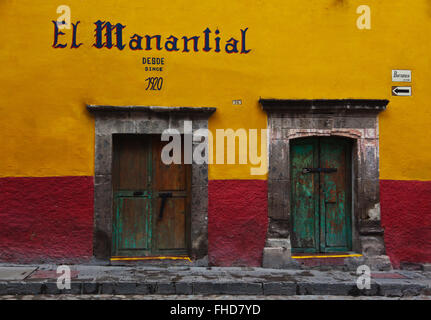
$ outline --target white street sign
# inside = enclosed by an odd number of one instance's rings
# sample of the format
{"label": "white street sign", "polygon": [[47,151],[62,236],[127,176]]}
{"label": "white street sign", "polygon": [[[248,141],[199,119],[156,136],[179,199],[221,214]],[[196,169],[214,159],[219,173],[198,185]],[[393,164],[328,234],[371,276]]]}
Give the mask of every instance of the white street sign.
{"label": "white street sign", "polygon": [[392,70],[392,82],[411,82],[411,70]]}
{"label": "white street sign", "polygon": [[395,96],[410,96],[412,95],[412,91],[410,86],[392,86],[392,95]]}

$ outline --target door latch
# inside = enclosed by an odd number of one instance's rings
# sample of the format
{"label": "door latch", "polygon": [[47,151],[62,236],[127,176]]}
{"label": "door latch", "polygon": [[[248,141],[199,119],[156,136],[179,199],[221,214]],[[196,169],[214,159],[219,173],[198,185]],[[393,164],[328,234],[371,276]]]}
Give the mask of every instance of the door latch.
{"label": "door latch", "polygon": [[158,219],[161,220],[163,219],[163,215],[165,203],[167,198],[171,198],[172,197],[172,193],[170,192],[161,192],[163,193],[159,193],[159,197],[162,198],[161,206],[160,207],[160,211]]}
{"label": "door latch", "polygon": [[321,173],[319,172],[326,173],[330,173],[337,172],[337,168],[303,168],[302,172],[303,174],[312,173]]}

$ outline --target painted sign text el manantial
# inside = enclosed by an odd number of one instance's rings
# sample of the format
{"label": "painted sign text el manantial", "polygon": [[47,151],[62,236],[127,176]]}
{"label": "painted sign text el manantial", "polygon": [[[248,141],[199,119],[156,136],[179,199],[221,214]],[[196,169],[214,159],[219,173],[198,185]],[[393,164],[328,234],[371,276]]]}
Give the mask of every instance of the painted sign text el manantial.
{"label": "painted sign text el manantial", "polygon": [[[107,49],[116,48],[120,50],[127,48],[134,51],[137,50],[165,50],[169,52],[197,52],[201,51],[206,52],[224,52],[230,54],[239,53],[246,54],[252,50],[246,48],[246,39],[248,28],[240,29],[237,38],[231,37],[227,40],[223,39],[221,32],[218,28],[213,30],[207,27],[200,35],[184,36],[179,36],[171,35],[164,37],[159,34],[148,34],[142,35],[132,32],[126,36],[126,25],[119,23],[114,24],[108,21],[103,21],[99,20],[94,23],[95,27],[94,32],[94,42],[92,46],[98,49],[107,48]],[[53,48],[65,48],[69,46],[66,41],[67,35],[59,27],[59,21],[52,21],[54,25],[54,33]],[[72,34],[70,40],[70,48],[78,48],[84,43],[79,43],[78,38],[78,27],[80,20],[75,23],[71,23],[72,27]]]}

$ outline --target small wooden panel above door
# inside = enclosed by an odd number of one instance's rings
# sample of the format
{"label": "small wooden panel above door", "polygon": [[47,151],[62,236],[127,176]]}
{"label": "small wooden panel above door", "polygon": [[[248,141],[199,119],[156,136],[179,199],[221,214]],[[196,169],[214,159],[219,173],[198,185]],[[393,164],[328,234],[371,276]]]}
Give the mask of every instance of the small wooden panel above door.
{"label": "small wooden panel above door", "polygon": [[159,191],[186,191],[190,182],[187,180],[191,166],[190,164],[184,164],[184,148],[182,144],[183,142],[181,137],[181,163],[179,164],[172,163],[168,164],[163,163],[161,155],[163,149],[169,142],[165,141],[161,141],[160,136],[153,136],[153,158],[155,178],[153,189]]}
{"label": "small wooden panel above door", "polygon": [[113,187],[114,191],[121,190],[146,190],[150,187],[152,171],[151,162],[151,140],[142,136],[136,135],[113,135]]}

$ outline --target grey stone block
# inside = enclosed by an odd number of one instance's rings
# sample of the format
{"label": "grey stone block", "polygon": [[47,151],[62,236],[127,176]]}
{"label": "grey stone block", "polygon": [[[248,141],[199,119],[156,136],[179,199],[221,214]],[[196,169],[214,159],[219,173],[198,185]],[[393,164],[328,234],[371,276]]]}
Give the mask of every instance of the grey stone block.
{"label": "grey stone block", "polygon": [[385,253],[385,245],[382,237],[376,236],[362,236],[360,237],[362,248],[362,253],[366,256],[375,256],[384,255]]}
{"label": "grey stone block", "polygon": [[365,262],[366,265],[373,271],[387,271],[392,270],[392,266],[389,257],[385,255],[380,255],[378,256],[372,256],[366,257]]}
{"label": "grey stone block", "polygon": [[371,283],[370,289],[361,289],[357,288],[357,287],[350,292],[350,295],[357,296],[376,296],[380,295],[379,286],[375,283]]}
{"label": "grey stone block", "polygon": [[137,132],[135,124],[135,122],[131,120],[125,119],[114,119],[109,121],[111,133],[115,134],[116,133],[122,134],[135,133]]}
{"label": "grey stone block", "polygon": [[334,124],[334,119],[329,117],[324,117],[320,116],[318,117],[312,117],[304,118],[306,117],[296,118],[285,118],[284,125],[282,126],[286,128],[297,129],[317,129],[322,130],[327,129],[329,130],[333,128]]}
{"label": "grey stone block", "polygon": [[284,248],[291,249],[291,246],[290,239],[286,238],[268,238],[266,241],[266,247],[280,247]]}
{"label": "grey stone block", "polygon": [[362,179],[375,180],[379,177],[378,155],[377,144],[378,143],[368,144],[369,143],[365,144],[365,149],[362,155],[362,167],[363,171],[361,177]]}
{"label": "grey stone block", "polygon": [[424,263],[423,266],[423,271],[430,272],[431,272],[431,263]]}
{"label": "grey stone block", "polygon": [[8,287],[8,283],[6,282],[0,282],[0,295],[7,295],[8,293],[7,289]]}
{"label": "grey stone block", "polygon": [[263,291],[264,295],[296,295],[297,291],[297,285],[294,283],[276,282],[272,282],[270,283],[263,283]]}
{"label": "grey stone block", "polygon": [[144,283],[138,283],[136,287],[136,294],[154,294],[156,290],[156,284]]}
{"label": "grey stone block", "polygon": [[423,264],[419,263],[406,262],[402,261],[401,263],[400,261],[400,269],[406,270],[417,271],[423,270]]}
{"label": "grey stone block", "polygon": [[175,294],[176,292],[175,284],[171,282],[167,283],[157,283],[156,292],[156,294]]}
{"label": "grey stone block", "polygon": [[263,294],[263,289],[261,283],[239,283],[237,282],[233,283],[211,282],[213,283],[207,282],[200,282],[196,283],[193,283],[193,294],[201,294],[205,295],[216,294],[232,294],[255,295],[259,295]]}
{"label": "grey stone block", "polygon": [[[137,120],[136,123],[136,133],[145,134],[160,134],[164,131],[169,128],[169,120],[166,116],[166,118],[159,118],[155,119],[153,118],[149,120]],[[175,129],[180,129],[179,132],[183,131],[183,128],[179,127]]]}
{"label": "grey stone block", "polygon": [[98,210],[103,210],[107,205],[112,206],[111,201],[112,203],[112,193],[111,176],[109,175],[96,175],[95,178],[95,199],[97,203],[95,203],[95,209]]}
{"label": "grey stone block", "polygon": [[37,282],[33,283],[15,282],[4,282],[0,283],[0,295],[33,295],[40,294],[42,290],[43,283]]}
{"label": "grey stone block", "polygon": [[193,294],[193,286],[191,283],[181,282],[176,282],[175,285],[176,294],[181,295],[189,295]]}
{"label": "grey stone block", "polygon": [[206,119],[193,119],[193,130],[202,129],[208,129],[208,120]]}
{"label": "grey stone block", "polygon": [[196,163],[192,164],[192,185],[197,187],[206,186],[208,185],[208,165],[206,164],[194,164]]}
{"label": "grey stone block", "polygon": [[95,175],[107,175],[111,173],[112,159],[112,135],[108,134],[104,135],[96,135],[95,138]]}
{"label": "grey stone block", "polygon": [[268,180],[268,217],[275,219],[288,219],[289,215],[289,209],[287,195],[287,190],[289,190],[289,180]]}
{"label": "grey stone block", "polygon": [[20,266],[10,267],[1,267],[0,265],[0,281],[6,280],[9,281],[18,281],[23,280],[26,278],[33,272],[38,268],[36,267],[25,267]]}
{"label": "grey stone block", "polygon": [[282,128],[283,120],[284,119],[271,116],[269,118],[269,135],[271,140],[277,140],[282,138]]}
{"label": "grey stone block", "polygon": [[[269,218],[268,230],[267,235],[268,238],[288,238],[289,236],[289,221],[285,219],[277,219]],[[268,208],[269,210],[269,205]]]}
{"label": "grey stone block", "polygon": [[100,288],[101,294],[119,294],[123,295],[136,294],[145,294],[149,293],[149,291],[147,285],[142,286],[139,284],[135,282],[105,282],[100,284],[101,288],[101,290]]}
{"label": "grey stone block", "polygon": [[53,282],[50,282],[42,284],[41,290],[43,294],[81,294],[81,288],[82,290],[81,283],[79,282],[71,282],[71,288],[69,289],[58,289],[57,285],[58,284]]}
{"label": "grey stone block", "polygon": [[342,295],[347,296],[352,294],[358,292],[358,287],[357,289],[356,283],[336,282],[332,282],[327,281],[327,282],[302,283],[298,283],[299,291],[300,295]]}
{"label": "grey stone block", "polygon": [[375,128],[376,120],[376,118],[372,117],[336,117],[334,121],[334,127],[337,128],[357,128],[361,129],[366,128]]}
{"label": "grey stone block", "polygon": [[399,281],[393,281],[385,279],[379,279],[375,281],[379,284],[381,295],[389,297],[395,297],[412,296],[419,295],[426,287],[425,285],[400,283]]}
{"label": "grey stone block", "polygon": [[269,167],[268,178],[271,180],[289,180],[289,169],[288,165],[289,149],[289,143],[285,140],[273,140],[271,147],[270,154],[269,154],[271,166]]}
{"label": "grey stone block", "polygon": [[347,270],[354,271],[356,272],[357,268],[360,266],[365,264],[366,258],[362,256],[360,257],[348,257],[344,259],[344,263]]}
{"label": "grey stone block", "polygon": [[115,283],[109,282],[105,283],[105,282],[100,284],[101,288],[101,294],[115,294],[116,292],[115,287]]}
{"label": "grey stone block", "polygon": [[209,264],[208,256],[204,256],[203,258],[197,259],[193,261],[193,267],[207,267]]}
{"label": "grey stone block", "polygon": [[83,294],[97,294],[99,288],[98,283],[83,283],[83,291],[82,289]]}
{"label": "grey stone block", "polygon": [[300,265],[298,262],[291,258],[291,253],[290,249],[279,247],[265,247],[263,251],[263,260],[262,265],[264,268],[287,269],[299,269]]}

